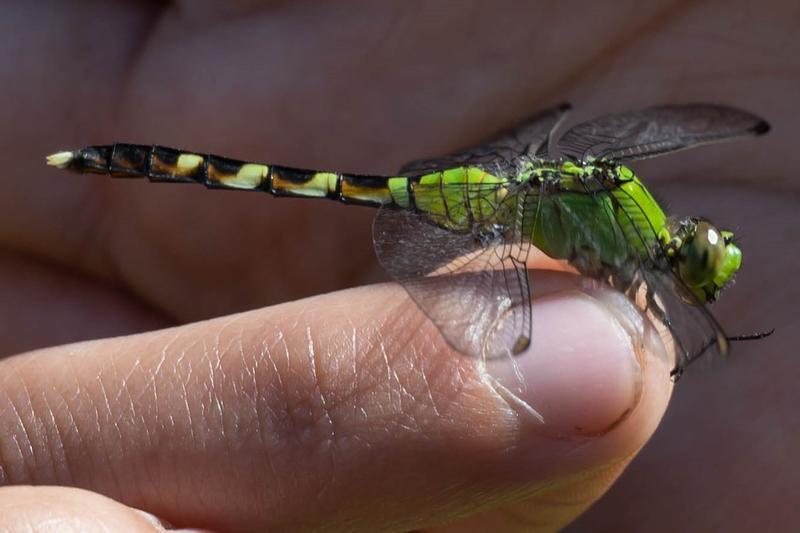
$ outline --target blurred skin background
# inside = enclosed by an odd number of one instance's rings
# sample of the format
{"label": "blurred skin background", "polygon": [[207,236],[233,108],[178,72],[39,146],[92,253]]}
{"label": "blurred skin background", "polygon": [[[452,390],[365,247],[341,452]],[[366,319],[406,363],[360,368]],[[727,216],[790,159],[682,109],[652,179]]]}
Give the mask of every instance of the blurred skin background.
{"label": "blurred skin background", "polygon": [[[673,213],[702,215],[735,232],[745,253],[743,270],[712,310],[731,335],[775,328],[777,333],[763,342],[735,346],[733,358],[707,369],[692,367],[684,376],[655,435],[604,497],[571,525],[567,531],[789,531],[798,522],[800,418],[797,408],[797,317],[798,205],[800,58],[800,9],[795,2],[559,2],[348,2],[186,1],[22,2],[6,0],[0,20],[0,158],[6,166],[0,188],[0,356],[67,343],[154,330],[385,280],[373,255],[369,228],[374,211],[326,203],[207,191],[199,187],[158,186],[60,174],[44,166],[43,156],[59,149],[120,141],[165,145],[299,167],[390,174],[409,160],[452,152],[557,102],[570,101],[575,107],[570,123],[608,113],[668,103],[713,102],[743,108],[766,118],[774,129],[764,138],[711,147],[634,164],[635,170]],[[14,479],[5,465],[0,480],[10,484],[40,484],[35,475]]]}

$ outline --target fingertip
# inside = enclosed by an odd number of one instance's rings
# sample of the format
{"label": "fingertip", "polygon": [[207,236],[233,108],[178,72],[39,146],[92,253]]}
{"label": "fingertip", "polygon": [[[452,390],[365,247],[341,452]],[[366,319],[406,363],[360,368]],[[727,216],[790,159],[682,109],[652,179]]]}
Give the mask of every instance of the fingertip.
{"label": "fingertip", "polygon": [[542,432],[566,437],[602,434],[615,426],[631,412],[640,397],[642,370],[629,335],[618,322],[598,301],[583,293],[573,291],[567,294],[545,298],[535,303],[534,310],[533,345],[514,362],[526,384],[522,400],[538,412],[543,419],[541,426]]}
{"label": "fingertip", "polygon": [[589,292],[571,289],[540,298],[534,304],[533,341],[527,351],[514,358],[489,363],[489,372],[510,390],[518,393],[516,400],[537,414],[539,420],[529,420],[527,426],[535,433],[560,438],[572,438],[601,436],[623,423],[638,409],[646,394],[651,396],[645,406],[655,409],[649,415],[649,419],[660,420],[672,391],[669,379],[670,359],[656,330],[629,300],[615,291],[602,289]]}

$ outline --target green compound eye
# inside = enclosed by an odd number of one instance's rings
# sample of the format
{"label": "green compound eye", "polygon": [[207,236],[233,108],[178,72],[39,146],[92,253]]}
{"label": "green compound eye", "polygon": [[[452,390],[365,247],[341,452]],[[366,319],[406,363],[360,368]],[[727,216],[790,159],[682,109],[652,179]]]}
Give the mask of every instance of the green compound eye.
{"label": "green compound eye", "polygon": [[721,288],[728,283],[738,269],[741,263],[741,252],[737,246],[730,241],[733,235],[728,232],[720,232],[717,228],[707,221],[699,221],[690,237],[686,239],[680,250],[680,255],[678,265],[680,277],[689,288],[698,289],[693,291],[703,301],[713,301],[718,295]]}
{"label": "green compound eye", "polygon": [[725,245],[724,240],[719,231],[707,222],[701,221],[697,225],[693,236],[685,242],[681,250],[681,255],[679,264],[680,276],[689,287],[702,287],[713,281],[718,267],[720,266],[725,254]]}

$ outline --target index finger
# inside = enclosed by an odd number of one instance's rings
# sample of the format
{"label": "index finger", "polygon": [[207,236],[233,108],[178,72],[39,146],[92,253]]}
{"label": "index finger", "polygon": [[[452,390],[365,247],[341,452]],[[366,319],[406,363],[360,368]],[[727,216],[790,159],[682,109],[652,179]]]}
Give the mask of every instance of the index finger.
{"label": "index finger", "polygon": [[[527,416],[494,389],[473,360],[454,353],[398,287],[385,285],[351,290],[159,332],[53,348],[0,361],[2,380],[0,403],[0,467],[9,483],[73,485],[99,492],[182,525],[230,530],[342,528],[350,530],[404,530],[433,525],[482,511],[485,519],[504,522],[504,507],[527,498],[526,524],[545,519],[556,527],[565,524],[600,495],[655,428],[669,399],[668,362],[653,354],[637,357],[606,304],[570,289],[568,285],[538,304],[535,349],[521,357],[520,367],[531,385],[528,401],[544,415],[544,424]],[[578,319],[588,335],[568,338],[562,335]],[[565,508],[559,500],[576,491],[586,495]]]}

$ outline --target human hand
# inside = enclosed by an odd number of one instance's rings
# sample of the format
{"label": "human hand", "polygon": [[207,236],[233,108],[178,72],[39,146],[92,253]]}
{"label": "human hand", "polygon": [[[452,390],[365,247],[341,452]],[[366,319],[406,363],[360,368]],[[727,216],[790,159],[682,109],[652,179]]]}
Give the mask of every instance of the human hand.
{"label": "human hand", "polygon": [[[0,110],[6,129],[1,154],[11,165],[0,200],[6,302],[4,353],[80,339],[151,330],[377,280],[369,243],[370,210],[296,201],[58,175],[41,168],[42,155],[59,148],[120,140],[165,144],[297,166],[387,173],[407,159],[439,153],[473,142],[553,99],[579,101],[582,117],[672,100],[715,100],[715,90],[666,70],[666,83],[642,94],[638,84],[653,77],[644,56],[617,66],[614,59],[636,54],[634,45],[612,55],[618,26],[654,32],[650,44],[664,38],[646,24],[669,14],[641,10],[596,29],[590,13],[515,13],[498,9],[358,5],[358,17],[331,6],[234,4],[158,9],[151,4],[105,3],[101,5],[51,6],[46,20],[32,6],[16,4],[2,35],[20,49],[3,62],[3,90],[10,105]],[[648,358],[639,401],[625,404],[632,383],[614,336],[569,340],[584,362],[554,358],[564,338],[536,336],[538,387],[550,387],[551,424],[589,428],[603,435],[559,440],[531,429],[475,376],[471,362],[450,352],[398,288],[378,284],[135,337],[53,348],[4,361],[0,424],[2,469],[8,484],[54,484],[86,488],[184,525],[225,530],[260,529],[402,530],[449,522],[452,530],[558,528],[599,496],[654,430],[669,397],[668,365]],[[743,186],[726,194],[724,205],[752,206],[747,184],[758,179],[779,187],[786,166],[762,142],[759,147],[712,149],[704,165]],[[26,489],[2,488],[10,513],[34,491],[36,513],[83,501],[66,512],[70,520],[98,520],[98,510],[125,521],[128,508],[75,489]],[[549,38],[564,45],[559,28],[586,23],[597,31],[596,40],[554,57],[531,57]],[[733,308],[761,293],[757,241],[751,239],[741,284],[722,298]],[[726,101],[768,116],[782,116],[780,97],[767,102],[746,93],[747,76],[727,82]],[[552,304],[554,322],[574,311],[587,313],[599,332],[608,319],[567,295]],[[442,27],[461,28],[474,39],[442,42]],[[534,32],[520,20],[548,20],[553,33]],[[214,11],[240,6],[248,17],[217,18]],[[695,158],[662,165],[692,175]],[[625,90],[603,88],[624,73]],[[605,69],[585,67],[585,57],[599,57]],[[602,432],[627,409],[634,409],[611,432]],[[746,216],[747,234],[766,221]],[[736,327],[758,329],[765,326],[740,319]],[[783,204],[768,198],[775,217]],[[457,520],[482,506],[475,518]]]}

